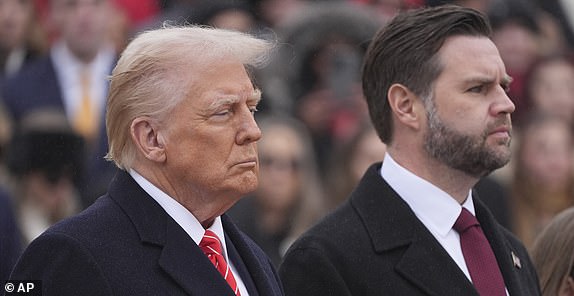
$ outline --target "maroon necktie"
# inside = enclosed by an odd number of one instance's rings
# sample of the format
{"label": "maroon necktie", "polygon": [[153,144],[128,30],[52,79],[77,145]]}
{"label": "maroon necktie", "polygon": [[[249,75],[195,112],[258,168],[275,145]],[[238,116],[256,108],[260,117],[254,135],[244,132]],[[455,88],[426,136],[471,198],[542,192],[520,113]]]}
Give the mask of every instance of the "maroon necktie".
{"label": "maroon necktie", "polygon": [[210,230],[206,230],[205,234],[200,243],[199,246],[206,255],[228,283],[237,296],[240,296],[240,292],[237,286],[237,284],[232,272],[229,266],[226,262],[222,254],[222,248],[221,243],[218,237],[215,233]]}
{"label": "maroon necktie", "polygon": [[506,296],[504,281],[493,252],[488,241],[485,236],[477,220],[468,210],[463,207],[460,215],[452,228],[459,233],[461,246],[465,261],[473,283],[476,289],[481,296]]}

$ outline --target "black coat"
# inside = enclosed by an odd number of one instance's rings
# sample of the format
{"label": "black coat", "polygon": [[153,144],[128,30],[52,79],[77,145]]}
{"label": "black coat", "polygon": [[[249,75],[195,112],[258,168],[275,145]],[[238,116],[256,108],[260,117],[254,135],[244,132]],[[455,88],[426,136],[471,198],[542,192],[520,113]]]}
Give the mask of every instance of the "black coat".
{"label": "black coat", "polygon": [[[235,295],[227,283],[200,249],[188,235],[127,173],[122,171],[112,181],[108,193],[79,215],[56,224],[31,243],[17,264],[11,277],[14,280],[42,280],[43,295],[185,295],[212,296]],[[251,295],[284,295],[279,280],[272,264],[260,248],[236,228],[227,216],[223,214],[222,219],[229,255]]]}
{"label": "black coat", "polygon": [[[26,66],[18,73],[2,82],[0,90],[0,100],[15,123],[17,129],[20,121],[30,114],[42,110],[53,110],[65,114],[63,94],[53,60],[49,55],[38,59]],[[86,174],[81,176],[82,181],[78,184],[83,206],[86,207],[94,202],[97,197],[104,193],[115,171],[115,166],[110,162],[103,159],[108,149],[107,137],[105,127],[105,114],[101,113],[99,131],[96,141],[88,147],[84,164]],[[110,65],[110,71],[114,65]]]}
{"label": "black coat", "polygon": [[[472,284],[444,249],[407,205],[379,174],[380,163],[370,167],[346,203],[324,219],[295,242],[287,253],[279,271],[287,295],[400,295],[414,295],[457,296],[478,295]],[[512,234],[497,223],[492,215],[478,199],[474,199],[476,215],[493,249],[510,295],[515,296],[540,295],[536,273],[524,247]],[[513,254],[520,260],[520,264],[513,258]]]}

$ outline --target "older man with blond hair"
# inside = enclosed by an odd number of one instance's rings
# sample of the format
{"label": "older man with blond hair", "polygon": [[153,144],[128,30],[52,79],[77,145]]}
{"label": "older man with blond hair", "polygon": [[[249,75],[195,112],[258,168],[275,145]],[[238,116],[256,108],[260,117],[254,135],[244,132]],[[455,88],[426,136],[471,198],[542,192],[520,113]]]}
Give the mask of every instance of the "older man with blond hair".
{"label": "older man with blond hair", "polygon": [[239,230],[224,213],[238,200],[257,187],[259,164],[256,143],[262,134],[252,116],[262,95],[250,78],[249,71],[265,63],[272,46],[268,42],[237,32],[197,27],[172,27],[142,33],[127,46],[112,74],[106,117],[106,124],[110,149],[107,157],[121,169],[111,183],[108,192],[82,213],[49,229],[29,246],[14,269],[11,280],[41,280],[43,295],[280,295],[283,291],[271,262],[259,247]]}

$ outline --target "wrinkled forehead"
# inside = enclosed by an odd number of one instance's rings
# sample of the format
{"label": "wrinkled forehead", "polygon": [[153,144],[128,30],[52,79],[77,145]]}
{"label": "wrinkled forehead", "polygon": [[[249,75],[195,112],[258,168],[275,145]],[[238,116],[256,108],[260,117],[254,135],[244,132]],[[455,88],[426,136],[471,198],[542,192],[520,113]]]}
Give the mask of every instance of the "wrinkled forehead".
{"label": "wrinkled forehead", "polygon": [[222,106],[231,105],[239,103],[247,103],[250,105],[257,105],[261,98],[261,91],[254,86],[252,80],[247,73],[243,64],[236,60],[220,60],[222,61],[201,64],[191,68],[186,67],[182,67],[180,73],[173,76],[177,79],[181,79],[182,82],[189,86],[186,97],[195,97],[202,101],[208,109],[213,110],[217,109]]}
{"label": "wrinkled forehead", "polygon": [[215,85],[209,82],[215,80],[222,81],[243,80],[248,79],[252,86],[255,88],[252,70],[249,66],[244,64],[234,56],[225,54],[207,55],[199,59],[174,59],[170,62],[171,66],[168,70],[172,69],[174,75],[188,78],[196,87],[205,87],[209,88]]}

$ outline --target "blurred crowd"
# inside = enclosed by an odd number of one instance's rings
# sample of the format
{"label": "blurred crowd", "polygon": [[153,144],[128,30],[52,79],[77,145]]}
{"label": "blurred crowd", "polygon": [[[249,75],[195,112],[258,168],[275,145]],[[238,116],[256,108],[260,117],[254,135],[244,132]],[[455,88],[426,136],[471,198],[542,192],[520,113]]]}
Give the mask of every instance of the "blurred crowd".
{"label": "blurred crowd", "polygon": [[513,80],[508,94],[517,106],[513,118],[513,158],[510,164],[480,182],[476,189],[500,222],[530,247],[542,230],[559,212],[574,205],[574,58],[574,1],[563,0],[245,0],[0,0],[0,236],[0,282],[6,278],[9,268],[23,247],[49,226],[63,218],[79,212],[103,193],[115,170],[114,165],[103,160],[107,147],[104,115],[107,90],[107,78],[124,46],[138,32],[165,25],[201,24],[241,31],[278,42],[278,46],[269,66],[253,75],[256,83],[264,94],[256,116],[264,136],[259,143],[260,163],[260,185],[257,191],[242,200],[230,211],[230,215],[269,255],[277,266],[290,243],[312,224],[344,201],[368,166],[384,159],[385,147],[372,128],[361,90],[360,71],[363,55],[373,34],[400,10],[451,3],[474,8],[488,15],[494,30],[492,37]]}

